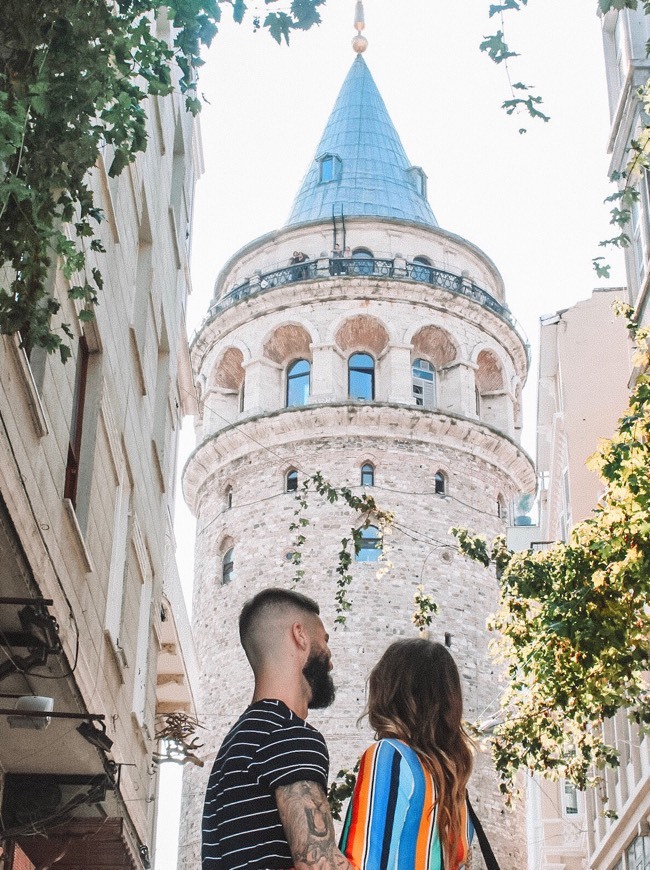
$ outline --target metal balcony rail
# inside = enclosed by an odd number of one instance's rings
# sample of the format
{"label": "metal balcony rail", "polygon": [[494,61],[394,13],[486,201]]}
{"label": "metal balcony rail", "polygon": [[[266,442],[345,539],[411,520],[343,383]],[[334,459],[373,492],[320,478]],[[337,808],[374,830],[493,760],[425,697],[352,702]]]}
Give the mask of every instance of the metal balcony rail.
{"label": "metal balcony rail", "polygon": [[499,302],[485,290],[476,285],[467,278],[426,264],[409,262],[402,259],[374,258],[319,258],[256,275],[234,288],[209,308],[206,321],[243,300],[280,286],[310,279],[345,276],[359,276],[409,279],[444,289],[473,300],[494,313],[510,325],[517,333],[525,348],[528,361],[530,363],[530,346],[523,329],[507,307]]}

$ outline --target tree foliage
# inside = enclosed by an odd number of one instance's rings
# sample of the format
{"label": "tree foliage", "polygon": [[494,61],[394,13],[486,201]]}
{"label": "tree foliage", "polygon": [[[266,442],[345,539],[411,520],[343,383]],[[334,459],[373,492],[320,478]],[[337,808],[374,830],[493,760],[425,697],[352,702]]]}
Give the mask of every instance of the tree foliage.
{"label": "tree foliage", "polygon": [[492,643],[493,651],[506,665],[506,686],[502,701],[502,712],[492,733],[492,752],[505,794],[511,795],[514,775],[521,768],[553,777],[565,776],[582,789],[596,781],[604,765],[618,765],[617,751],[604,740],[603,723],[622,709],[643,728],[650,723],[650,450],[650,389],[648,329],[639,329],[628,306],[620,305],[635,336],[639,366],[646,371],[638,378],[628,408],[613,439],[603,442],[589,464],[603,480],[604,494],[590,518],[575,527],[568,543],[557,543],[546,551],[512,553],[500,537],[491,545],[463,530],[453,529],[462,552],[483,564],[495,563],[500,585],[500,603],[489,627],[497,634]]}
{"label": "tree foliage", "polygon": [[[100,270],[87,266],[87,251],[104,252],[95,230],[102,216],[94,200],[88,174],[103,143],[113,147],[109,175],[116,176],[147,147],[145,100],[148,95],[166,96],[174,89],[176,78],[188,110],[196,114],[201,106],[197,90],[201,48],[209,45],[216,34],[224,7],[230,7],[235,20],[241,22],[248,8],[241,0],[5,0],[0,5],[0,270],[0,333],[20,332],[25,347],[39,345],[50,351],[59,350],[64,361],[70,354],[65,338],[72,335],[68,324],[52,325],[61,303],[48,291],[48,268],[58,261],[69,284],[69,296],[79,301],[82,319],[90,319],[103,283]],[[277,42],[288,42],[291,30],[308,28],[320,21],[318,8],[325,0],[292,0],[286,7],[252,19],[254,28],[265,27]],[[162,35],[157,25],[166,19],[172,26],[172,39]]]}

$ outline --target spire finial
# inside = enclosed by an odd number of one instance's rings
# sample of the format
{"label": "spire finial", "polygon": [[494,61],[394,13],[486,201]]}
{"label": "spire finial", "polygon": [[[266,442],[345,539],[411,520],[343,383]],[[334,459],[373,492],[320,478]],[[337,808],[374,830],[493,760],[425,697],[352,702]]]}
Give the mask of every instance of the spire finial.
{"label": "spire finial", "polygon": [[357,35],[353,38],[352,47],[357,54],[361,54],[366,50],[368,43],[367,39],[361,35],[361,31],[365,28],[365,22],[363,4],[362,0],[357,0],[355,10],[355,15],[354,26],[357,31]]}

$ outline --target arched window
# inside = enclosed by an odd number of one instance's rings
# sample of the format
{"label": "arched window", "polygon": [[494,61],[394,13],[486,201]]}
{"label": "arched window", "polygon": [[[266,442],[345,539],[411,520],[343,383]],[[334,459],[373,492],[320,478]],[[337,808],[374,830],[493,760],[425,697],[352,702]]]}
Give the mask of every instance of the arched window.
{"label": "arched window", "polygon": [[286,473],[285,490],[287,492],[296,492],[298,489],[298,472],[294,469],[291,470]]}
{"label": "arched window", "polygon": [[234,564],[234,548],[229,548],[224,555],[222,561],[222,586],[230,583],[233,578]]}
{"label": "arched window", "polygon": [[306,405],[309,396],[310,380],[310,372],[311,366],[309,360],[301,359],[293,362],[287,369],[286,404],[287,407]]}
{"label": "arched window", "polygon": [[232,508],[233,494],[233,489],[232,485],[228,485],[226,489],[224,494],[225,508],[228,509]]}
{"label": "arched window", "polygon": [[435,380],[436,374],[434,366],[428,361],[424,359],[415,359],[412,365],[412,383],[413,395],[416,401],[416,405],[428,409],[434,409],[436,405],[436,399]]}
{"label": "arched window", "polygon": [[361,562],[374,562],[378,560],[382,549],[382,536],[377,526],[370,525],[361,529],[361,545],[358,553],[356,553],[355,560]]}
{"label": "arched window", "polygon": [[375,470],[374,466],[370,463],[364,463],[361,468],[361,486],[374,486],[374,478]]}
{"label": "arched window", "polygon": [[411,272],[411,276],[414,280],[432,283],[432,275],[431,262],[427,257],[421,256],[416,256],[413,260],[413,264]]}
{"label": "arched window", "polygon": [[372,252],[365,248],[357,248],[352,251],[352,259],[357,262],[350,264],[350,270],[352,274],[363,275],[369,275],[373,274],[374,268],[374,257]]}
{"label": "arched window", "polygon": [[364,353],[356,353],[351,355],[348,361],[348,390],[350,398],[370,401],[374,399],[374,371],[375,361],[371,355]]}
{"label": "arched window", "polygon": [[506,519],[507,514],[505,500],[502,495],[498,495],[496,503],[497,513],[498,518],[502,519]]}
{"label": "arched window", "polygon": [[443,472],[439,471],[434,475],[434,488],[435,494],[443,495],[446,494],[446,478]]}

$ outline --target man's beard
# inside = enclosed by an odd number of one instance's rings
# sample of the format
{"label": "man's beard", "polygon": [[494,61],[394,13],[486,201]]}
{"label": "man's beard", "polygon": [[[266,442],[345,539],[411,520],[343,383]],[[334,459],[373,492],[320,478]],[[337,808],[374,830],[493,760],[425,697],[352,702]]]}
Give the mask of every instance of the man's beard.
{"label": "man's beard", "polygon": [[312,697],[308,704],[308,709],[321,709],[329,707],[335,699],[335,687],[329,669],[330,662],[328,657],[325,653],[312,652],[303,670],[303,674],[311,689]]}

